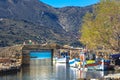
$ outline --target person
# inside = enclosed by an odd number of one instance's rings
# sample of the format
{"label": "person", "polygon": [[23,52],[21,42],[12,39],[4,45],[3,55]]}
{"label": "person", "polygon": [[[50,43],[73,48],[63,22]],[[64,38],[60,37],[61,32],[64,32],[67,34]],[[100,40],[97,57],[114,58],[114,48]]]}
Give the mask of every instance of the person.
{"label": "person", "polygon": [[86,60],[84,52],[81,52],[80,54],[80,58],[81,64],[80,65],[84,68],[85,68],[86,62]]}

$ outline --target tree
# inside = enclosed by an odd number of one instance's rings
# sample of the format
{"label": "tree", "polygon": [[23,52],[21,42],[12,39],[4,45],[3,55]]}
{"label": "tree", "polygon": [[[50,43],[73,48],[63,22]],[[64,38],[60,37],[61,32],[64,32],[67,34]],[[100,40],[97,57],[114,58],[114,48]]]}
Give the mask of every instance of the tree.
{"label": "tree", "polygon": [[94,8],[93,13],[86,13],[85,18],[84,16],[81,32],[81,36],[80,41],[85,44],[88,48],[93,49],[103,48],[107,49],[111,49],[117,51],[119,51],[120,53],[120,1],[114,0],[101,0],[100,4],[94,6]]}

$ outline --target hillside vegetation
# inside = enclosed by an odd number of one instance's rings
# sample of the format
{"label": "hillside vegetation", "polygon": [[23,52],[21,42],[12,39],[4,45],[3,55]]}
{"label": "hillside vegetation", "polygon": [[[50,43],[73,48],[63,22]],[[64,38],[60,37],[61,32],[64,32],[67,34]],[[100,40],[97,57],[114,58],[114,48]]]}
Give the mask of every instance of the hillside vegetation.
{"label": "hillside vegetation", "polygon": [[119,52],[120,52],[120,1],[116,0],[102,0],[100,4],[96,5],[94,8],[94,12],[92,13],[87,13],[84,18],[84,22],[82,26],[82,30],[81,31],[82,35],[80,40],[89,48],[92,49],[108,49],[113,50]]}
{"label": "hillside vegetation", "polygon": [[52,7],[37,0],[0,0],[0,46],[5,46],[12,45],[20,43],[21,44],[24,42],[22,41],[31,40],[40,43],[52,43],[67,44],[71,44],[76,45],[73,43],[78,43],[79,32],[80,26],[81,28],[82,19],[86,12],[92,12],[92,6],[82,7],[72,7],[56,8]]}
{"label": "hillside vegetation", "polygon": [[54,32],[53,30],[46,27],[40,26],[39,24],[35,24],[28,22],[23,21],[19,21],[8,19],[4,19],[0,21],[0,43],[1,43],[0,45],[4,46],[8,46],[16,44],[21,44],[25,41],[30,40],[40,43],[53,42],[61,43],[59,42],[63,43],[62,42],[66,43],[71,41],[70,40],[72,41],[70,37],[71,36],[65,36],[67,35],[66,33],[61,31],[62,32],[57,31],[57,28]]}

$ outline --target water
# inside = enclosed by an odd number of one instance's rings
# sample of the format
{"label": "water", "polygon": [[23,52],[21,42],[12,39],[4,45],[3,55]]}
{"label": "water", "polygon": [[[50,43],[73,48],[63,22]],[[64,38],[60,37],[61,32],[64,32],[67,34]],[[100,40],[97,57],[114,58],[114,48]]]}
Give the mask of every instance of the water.
{"label": "water", "polygon": [[[87,72],[81,71],[77,69],[73,68],[70,68],[68,65],[64,64],[57,64],[59,63],[53,64],[51,61],[51,55],[50,57],[51,52],[44,52],[49,54],[45,54],[50,56],[45,57],[44,55],[40,56],[40,54],[38,54],[40,52],[35,52],[35,53],[34,55],[32,51],[31,56],[35,55],[36,57],[37,53],[39,56],[37,56],[36,60],[35,58],[31,58],[30,63],[30,65],[24,66],[22,68],[19,72],[13,73],[8,74],[0,75],[0,80],[78,80],[80,78],[102,78],[103,76],[104,74],[105,76],[105,72],[99,71],[91,71]],[[43,58],[44,56],[44,60]]]}

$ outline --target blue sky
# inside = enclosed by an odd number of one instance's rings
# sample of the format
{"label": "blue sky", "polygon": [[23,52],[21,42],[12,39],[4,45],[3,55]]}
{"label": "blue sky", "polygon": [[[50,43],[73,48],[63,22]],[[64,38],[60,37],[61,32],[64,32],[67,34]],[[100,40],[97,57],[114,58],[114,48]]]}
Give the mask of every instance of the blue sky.
{"label": "blue sky", "polygon": [[98,3],[100,0],[39,0],[54,7],[59,7],[72,6],[80,6],[81,7],[90,5]]}

